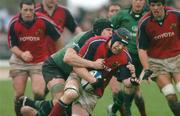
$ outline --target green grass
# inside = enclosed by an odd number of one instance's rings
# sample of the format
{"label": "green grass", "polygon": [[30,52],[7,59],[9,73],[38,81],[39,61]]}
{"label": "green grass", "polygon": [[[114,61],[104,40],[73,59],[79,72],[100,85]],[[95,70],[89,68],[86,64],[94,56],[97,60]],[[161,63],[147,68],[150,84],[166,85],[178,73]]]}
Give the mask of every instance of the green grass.
{"label": "green grass", "polygon": [[[148,116],[173,116],[173,115],[168,107],[167,103],[163,95],[162,95],[157,87],[154,83],[153,83],[149,85],[147,84],[142,84],[141,89],[142,87],[142,93],[144,97]],[[0,81],[0,115],[3,116],[15,116],[13,108],[13,93],[12,84],[10,80],[6,81]],[[93,114],[93,116],[107,116],[106,111],[107,105],[111,103],[112,103],[112,98],[110,89],[108,87],[105,92],[104,96],[99,100]],[[131,108],[133,116],[139,116],[139,113],[136,107],[133,102],[132,108]],[[28,83],[28,85],[26,89],[26,95],[32,97],[30,85],[30,83]],[[180,98],[179,95],[178,97]]]}

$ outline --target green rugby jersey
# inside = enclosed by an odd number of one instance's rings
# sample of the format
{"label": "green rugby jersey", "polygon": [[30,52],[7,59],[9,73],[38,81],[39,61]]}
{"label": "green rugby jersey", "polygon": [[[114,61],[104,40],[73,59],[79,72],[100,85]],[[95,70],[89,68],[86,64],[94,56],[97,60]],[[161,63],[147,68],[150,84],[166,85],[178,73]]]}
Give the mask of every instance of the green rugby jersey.
{"label": "green rugby jersey", "polygon": [[131,40],[129,42],[127,48],[128,46],[128,50],[130,53],[137,54],[136,39],[137,27],[138,21],[142,15],[142,14],[144,14],[145,13],[140,13],[141,15],[137,16],[139,15],[134,13],[130,10],[132,9],[127,9],[123,10],[120,10],[116,15],[112,16],[112,18],[110,19],[115,27],[116,29],[120,27],[124,27],[130,31],[132,39],[131,37]]}

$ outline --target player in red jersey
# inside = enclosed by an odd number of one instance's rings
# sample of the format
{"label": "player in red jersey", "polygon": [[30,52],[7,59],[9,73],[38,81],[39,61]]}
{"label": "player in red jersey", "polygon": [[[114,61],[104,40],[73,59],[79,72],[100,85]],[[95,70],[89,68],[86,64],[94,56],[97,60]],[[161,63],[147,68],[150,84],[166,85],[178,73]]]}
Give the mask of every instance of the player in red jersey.
{"label": "player in red jersey", "polygon": [[[168,8],[164,5],[166,1],[162,0],[149,0],[150,8],[150,12],[143,16],[139,22],[137,41],[139,50],[139,54],[141,62],[143,66],[144,70],[149,69],[153,71],[152,78],[156,83],[161,91],[164,95],[165,96],[169,106],[175,116],[179,116],[180,114],[180,102],[178,102],[175,89],[179,92],[180,92],[180,12],[172,8]],[[174,87],[172,81],[174,81],[176,86],[176,89]]]}
{"label": "player in red jersey", "polygon": [[25,90],[28,77],[31,77],[32,85],[32,89],[34,96],[35,99],[43,99],[45,86],[45,83],[41,72],[42,62],[49,56],[46,44],[46,40],[45,38],[46,36],[50,36],[54,41],[57,41],[60,37],[60,33],[58,30],[57,26],[51,21],[49,19],[38,13],[34,13],[35,7],[35,2],[32,0],[25,0],[20,3],[20,13],[17,14],[10,22],[9,30],[8,35],[8,41],[10,49],[12,53],[12,55],[9,62],[10,62],[10,76],[12,77],[14,92],[15,90],[15,105],[16,115],[20,116],[19,110],[17,105],[19,97],[23,96]]}
{"label": "player in red jersey", "polygon": [[[101,36],[94,37],[88,40],[84,46],[81,49],[79,53],[83,58],[94,61],[100,58],[106,59],[104,61],[104,68],[103,70],[99,70],[102,74],[103,78],[97,79],[92,76],[88,71],[87,69],[78,67],[74,67],[74,71],[76,72],[71,74],[66,83],[65,87],[65,91],[63,95],[60,99],[58,103],[54,106],[50,114],[50,116],[63,116],[67,113],[67,109],[72,102],[76,99],[78,100],[74,102],[72,110],[72,114],[75,115],[79,116],[83,115],[84,116],[90,116],[96,104],[97,98],[102,96],[105,88],[113,75],[122,75],[117,77],[121,77],[123,78],[117,80],[122,80],[126,84],[131,84],[131,82],[134,84],[138,84],[138,80],[134,79],[136,77],[130,78],[132,75],[127,67],[129,60],[130,62],[130,57],[125,47],[128,43],[127,40],[129,37],[129,33],[126,29],[122,28],[121,28],[117,30],[119,31],[115,31],[112,37],[113,38],[108,39]],[[91,91],[86,91],[86,89],[80,90],[83,88],[79,88],[79,86],[80,82],[75,73],[79,74],[78,75],[78,76],[89,82],[93,82],[93,80],[97,80],[95,82],[91,84],[94,89]],[[73,92],[73,91],[77,91],[78,92]],[[131,66],[131,70],[132,68],[132,64]]]}
{"label": "player in red jersey", "polygon": [[[65,27],[66,28],[71,32],[73,33],[77,33],[81,32],[81,30],[79,26],[77,24],[75,20],[71,14],[68,9],[61,5],[58,5],[58,0],[42,0],[42,3],[41,4],[37,4],[36,8],[36,12],[39,12],[47,16],[54,21],[56,25],[57,25],[61,28],[60,31],[63,32]],[[54,44],[54,40],[53,42],[52,39],[48,39],[48,50],[49,48],[50,55],[54,53],[59,49],[61,48],[56,48]],[[63,47],[64,43],[65,42],[60,42],[63,44],[59,47]],[[62,37],[61,40],[62,41],[64,41]]]}

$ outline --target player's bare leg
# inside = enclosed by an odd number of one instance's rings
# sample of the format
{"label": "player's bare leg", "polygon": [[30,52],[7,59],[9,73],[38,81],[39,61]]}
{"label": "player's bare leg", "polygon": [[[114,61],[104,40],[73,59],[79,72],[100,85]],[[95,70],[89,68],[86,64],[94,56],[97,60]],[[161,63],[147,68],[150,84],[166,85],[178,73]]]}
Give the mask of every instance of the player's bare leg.
{"label": "player's bare leg", "polygon": [[64,93],[57,104],[55,105],[50,114],[50,116],[56,116],[58,114],[62,114],[62,115],[66,114],[70,115],[71,113],[71,104],[79,95],[79,89],[80,81],[76,74],[75,73],[71,73],[70,76],[66,82],[65,88],[64,89]]}
{"label": "player's bare leg", "polygon": [[73,105],[72,106],[72,116],[89,116],[89,113],[85,110],[87,109],[85,109],[79,104],[75,104]]}

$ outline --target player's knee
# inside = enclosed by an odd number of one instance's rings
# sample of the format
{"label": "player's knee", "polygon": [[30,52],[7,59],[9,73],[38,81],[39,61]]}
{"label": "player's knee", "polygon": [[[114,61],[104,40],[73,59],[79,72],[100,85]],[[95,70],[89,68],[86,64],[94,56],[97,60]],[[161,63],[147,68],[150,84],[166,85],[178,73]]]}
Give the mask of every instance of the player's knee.
{"label": "player's knee", "polygon": [[64,84],[58,83],[56,84],[55,84],[50,88],[50,92],[53,94],[58,93],[62,91],[63,91],[64,87]]}
{"label": "player's knee", "polygon": [[176,84],[176,88],[179,93],[180,91],[180,82],[177,82]]}
{"label": "player's knee", "polygon": [[173,95],[175,95],[175,90],[172,84],[168,84],[164,86],[161,90],[163,94],[167,97]]}
{"label": "player's knee", "polygon": [[64,92],[64,95],[63,96],[72,101],[78,98],[79,96],[79,90],[75,87],[68,87],[70,88],[66,88]]}

